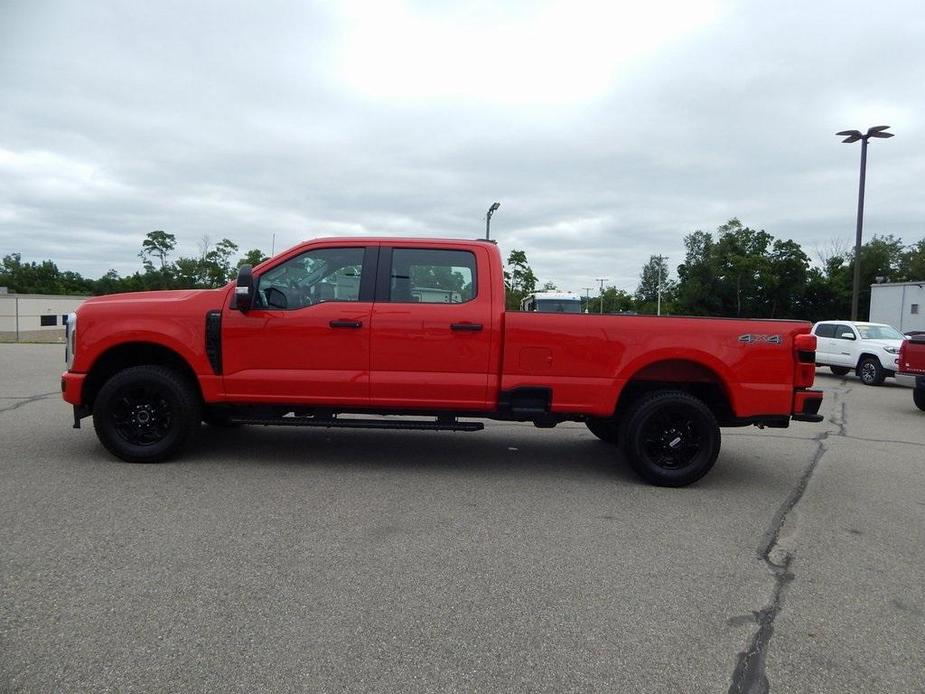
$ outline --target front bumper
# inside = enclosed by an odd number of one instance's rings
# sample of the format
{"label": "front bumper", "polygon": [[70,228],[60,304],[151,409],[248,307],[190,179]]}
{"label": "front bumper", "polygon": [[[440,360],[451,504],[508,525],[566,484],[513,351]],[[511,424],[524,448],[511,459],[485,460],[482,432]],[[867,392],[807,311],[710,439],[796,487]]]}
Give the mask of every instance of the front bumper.
{"label": "front bumper", "polygon": [[84,383],[86,378],[86,374],[67,371],[61,375],[61,387],[63,400],[73,405],[82,405],[82,392]]}
{"label": "front bumper", "polygon": [[795,392],[791,418],[793,421],[822,422],[824,417],[818,414],[819,409],[822,402],[823,392],[814,390],[803,390]]}

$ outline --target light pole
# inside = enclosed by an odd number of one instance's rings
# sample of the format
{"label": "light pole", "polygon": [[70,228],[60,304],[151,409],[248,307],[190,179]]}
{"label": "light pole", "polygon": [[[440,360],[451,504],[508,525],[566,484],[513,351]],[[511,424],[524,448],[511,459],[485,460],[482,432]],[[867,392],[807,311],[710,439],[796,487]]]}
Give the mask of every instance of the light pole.
{"label": "light pole", "polygon": [[667,256],[657,255],[658,261],[658,278],[657,301],[657,315],[660,316],[661,299],[662,287],[662,265],[663,259],[666,260],[669,258]]}
{"label": "light pole", "polygon": [[590,295],[590,291],[592,288],[585,287],[584,289],[586,294],[585,313],[588,313],[589,311]]}
{"label": "light pole", "polygon": [[870,127],[864,135],[859,130],[847,130],[836,133],[837,136],[846,136],[842,143],[852,143],[860,140],[862,141],[856,236],[854,259],[854,269],[851,316],[852,321],[857,321],[859,295],[860,275],[860,258],[862,235],[866,170],[867,147],[869,138],[890,138],[895,134],[885,132],[890,126],[883,125]]}
{"label": "light pole", "polygon": [[594,279],[600,283],[600,314],[604,313],[603,312],[603,283],[609,278],[598,278]]}
{"label": "light pole", "polygon": [[486,215],[486,240],[490,240],[490,224],[491,218],[494,213],[500,206],[500,202],[494,202],[489,208]]}

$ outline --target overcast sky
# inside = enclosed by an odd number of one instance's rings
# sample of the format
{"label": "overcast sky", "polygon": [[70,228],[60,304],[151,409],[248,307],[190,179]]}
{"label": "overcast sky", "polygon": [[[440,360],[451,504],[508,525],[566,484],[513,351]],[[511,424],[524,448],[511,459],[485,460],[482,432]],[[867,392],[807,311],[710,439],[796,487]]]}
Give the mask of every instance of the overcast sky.
{"label": "overcast sky", "polygon": [[853,244],[860,144],[841,145],[834,131],[889,123],[897,137],[870,144],[865,235],[892,233],[909,243],[925,237],[925,5],[911,2],[725,2],[710,0],[607,2],[526,2],[374,0],[369,2],[125,2],[0,0],[0,256],[19,251],[25,260],[51,260],[93,278],[113,267],[124,275],[140,268],[137,252],[146,233],[160,228],[176,235],[182,254],[195,254],[202,235],[269,252],[275,233],[277,251],[311,237],[336,235],[483,236],[485,209],[500,200],[491,228],[504,254],[522,248],[540,279],[581,293],[599,277],[632,291],[650,254],[667,254],[672,271],[683,258],[683,236],[697,229],[711,230],[733,216],[776,237],[797,240],[810,255],[836,241]]}

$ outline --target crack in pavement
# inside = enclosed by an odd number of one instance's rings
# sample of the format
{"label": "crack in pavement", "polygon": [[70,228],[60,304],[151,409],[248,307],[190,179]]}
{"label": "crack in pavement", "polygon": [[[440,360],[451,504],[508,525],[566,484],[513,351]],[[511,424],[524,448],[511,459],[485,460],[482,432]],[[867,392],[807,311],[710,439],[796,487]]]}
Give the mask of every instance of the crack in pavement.
{"label": "crack in pavement", "polygon": [[0,408],[0,414],[14,410],[25,405],[51,397],[60,395],[60,391],[53,391],[53,392],[17,399],[17,402],[7,407]]}
{"label": "crack in pavement", "polygon": [[739,653],[728,694],[768,694],[770,685],[766,672],[766,655],[774,630],[774,621],[782,608],[786,586],[796,578],[790,570],[793,554],[781,545],[781,532],[790,513],[802,498],[819,463],[828,449],[825,443],[830,436],[847,437],[847,404],[841,401],[841,395],[850,392],[849,388],[842,392],[833,392],[836,406],[835,412],[829,421],[838,427],[836,432],[826,431],[814,437],[817,442],[815,454],[797,483],[774,516],[758,549],[758,556],[766,565],[774,580],[774,586],[770,603],[754,614],[758,626],[745,651]]}

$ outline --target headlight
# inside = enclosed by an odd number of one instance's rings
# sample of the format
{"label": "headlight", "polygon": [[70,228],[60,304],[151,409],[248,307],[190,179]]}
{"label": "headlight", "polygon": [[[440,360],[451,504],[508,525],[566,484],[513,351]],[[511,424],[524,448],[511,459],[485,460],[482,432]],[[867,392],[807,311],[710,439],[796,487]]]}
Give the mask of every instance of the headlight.
{"label": "headlight", "polygon": [[66,325],[66,338],[65,342],[66,352],[66,366],[69,371],[73,365],[76,348],[76,338],[77,318],[76,313],[72,313],[68,314]]}
{"label": "headlight", "polygon": [[899,350],[899,348],[898,347],[888,346],[884,346],[883,349],[889,353],[892,354],[898,354]]}

